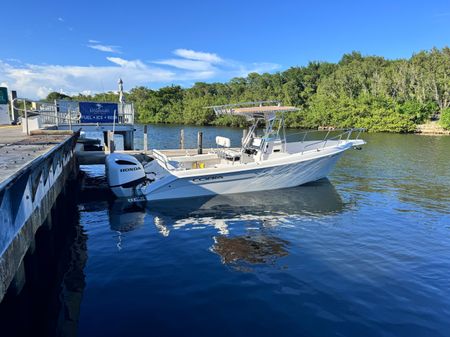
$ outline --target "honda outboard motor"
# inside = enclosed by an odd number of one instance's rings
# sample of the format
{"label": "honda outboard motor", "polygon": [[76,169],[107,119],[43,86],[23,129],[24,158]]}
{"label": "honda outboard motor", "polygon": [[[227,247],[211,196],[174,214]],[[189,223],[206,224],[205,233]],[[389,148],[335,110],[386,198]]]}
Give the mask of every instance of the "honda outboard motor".
{"label": "honda outboard motor", "polygon": [[108,183],[114,194],[118,197],[131,197],[136,196],[138,186],[146,181],[146,175],[142,164],[133,156],[119,153],[112,153],[106,157],[106,174]]}

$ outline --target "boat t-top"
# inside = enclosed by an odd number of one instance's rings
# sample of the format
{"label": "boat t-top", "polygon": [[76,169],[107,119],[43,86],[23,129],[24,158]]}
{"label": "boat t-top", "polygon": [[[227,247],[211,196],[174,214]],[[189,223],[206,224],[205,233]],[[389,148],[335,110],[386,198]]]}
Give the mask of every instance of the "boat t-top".
{"label": "boat t-top", "polygon": [[[222,194],[230,194],[287,188],[318,180],[327,176],[343,153],[347,150],[365,144],[364,140],[358,138],[362,129],[351,129],[327,132],[325,137],[318,140],[308,140],[307,136],[310,132],[305,132],[301,141],[287,142],[284,114],[298,110],[296,107],[283,106],[278,101],[261,101],[209,107],[218,115],[231,115],[242,116],[253,122],[239,148],[232,148],[230,138],[216,136],[216,147],[201,153],[184,150],[152,150],[154,160],[143,166],[134,156],[118,153],[111,153],[106,160],[106,172],[109,185],[116,196],[124,198],[144,198],[149,201],[154,200],[172,199]],[[356,138],[350,139],[353,133],[357,133]],[[261,127],[263,127],[262,135],[258,135]]]}

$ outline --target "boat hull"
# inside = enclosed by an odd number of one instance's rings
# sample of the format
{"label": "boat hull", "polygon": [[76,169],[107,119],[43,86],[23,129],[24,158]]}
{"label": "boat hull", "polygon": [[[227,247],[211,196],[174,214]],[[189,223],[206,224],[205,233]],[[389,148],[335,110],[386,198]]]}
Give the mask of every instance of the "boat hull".
{"label": "boat hull", "polygon": [[166,182],[162,182],[156,186],[150,185],[142,191],[146,199],[150,201],[155,200],[173,199],[223,194],[231,194],[278,189],[298,186],[303,184],[321,179],[327,176],[333,168],[344,151],[342,151],[322,157],[286,164],[267,167],[256,168],[248,170],[200,175],[196,176],[182,177],[171,176]]}

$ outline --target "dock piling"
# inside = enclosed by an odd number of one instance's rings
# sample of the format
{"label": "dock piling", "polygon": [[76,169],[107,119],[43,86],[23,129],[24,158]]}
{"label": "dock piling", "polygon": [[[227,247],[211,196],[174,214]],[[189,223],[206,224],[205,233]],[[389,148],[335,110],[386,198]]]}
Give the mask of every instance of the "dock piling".
{"label": "dock piling", "polygon": [[147,153],[148,149],[148,126],[146,125],[144,125],[144,129],[143,148],[144,152]]}
{"label": "dock piling", "polygon": [[107,131],[106,136],[107,134],[107,142],[106,146],[110,153],[113,153],[115,149],[114,138],[114,133],[111,131]]}
{"label": "dock piling", "polygon": [[242,144],[246,138],[248,134],[248,130],[249,129],[245,128],[243,130],[243,135],[241,141]]}
{"label": "dock piling", "polygon": [[199,130],[197,137],[197,152],[198,154],[202,154],[203,150],[202,152],[203,146],[202,142],[203,138],[203,133],[200,131]]}
{"label": "dock piling", "polygon": [[181,129],[180,132],[180,149],[184,149],[184,129]]}
{"label": "dock piling", "polygon": [[[133,150],[134,148],[134,130],[132,131],[127,131],[118,133],[124,135],[123,136],[124,144],[124,150]],[[115,132],[117,133],[119,132]]]}

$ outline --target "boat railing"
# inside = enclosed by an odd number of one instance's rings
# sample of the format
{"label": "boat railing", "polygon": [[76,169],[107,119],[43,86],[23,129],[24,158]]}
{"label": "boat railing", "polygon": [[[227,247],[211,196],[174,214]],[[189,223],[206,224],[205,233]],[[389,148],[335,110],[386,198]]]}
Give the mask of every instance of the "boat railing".
{"label": "boat railing", "polygon": [[[362,128],[344,128],[342,129],[331,129],[327,131],[324,137],[312,143],[309,143],[304,146],[302,150],[302,155],[308,148],[317,149],[322,149],[326,147],[328,142],[337,140],[339,145],[343,141],[348,141],[353,133],[357,131],[357,135],[355,139],[359,139],[361,132],[366,130]],[[303,132],[292,134],[287,135],[288,138],[294,135],[303,135],[301,143],[305,143],[310,135],[314,133],[322,133],[325,131],[319,130],[308,130]],[[337,135],[330,137],[330,133],[340,132]]]}
{"label": "boat railing", "polygon": [[152,153],[156,160],[162,164],[168,170],[178,170],[182,169],[175,160],[171,161],[169,157],[160,151],[155,149],[153,149]]}
{"label": "boat railing", "polygon": [[156,160],[163,164],[167,170],[168,168],[169,170],[169,160],[167,156],[161,152],[155,149],[152,152],[152,153]]}

